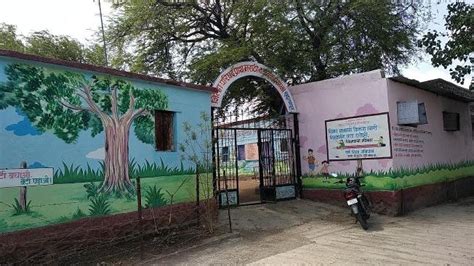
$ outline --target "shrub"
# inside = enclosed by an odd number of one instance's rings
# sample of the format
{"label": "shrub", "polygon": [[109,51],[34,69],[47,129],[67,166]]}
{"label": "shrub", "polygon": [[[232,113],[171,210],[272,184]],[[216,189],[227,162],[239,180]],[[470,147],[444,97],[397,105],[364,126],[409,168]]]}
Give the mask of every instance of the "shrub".
{"label": "shrub", "polygon": [[84,188],[86,188],[87,197],[88,199],[96,197],[99,195],[99,191],[100,187],[93,182],[88,183],[90,184],[84,184]]}
{"label": "shrub", "polygon": [[90,216],[100,216],[109,214],[111,212],[110,205],[108,198],[108,196],[104,194],[100,194],[99,196],[93,197],[90,198],[89,212]]}
{"label": "shrub", "polygon": [[167,201],[164,196],[164,193],[161,192],[162,188],[157,189],[156,185],[152,186],[154,187],[148,187],[146,190],[145,195],[145,199],[146,205],[144,206],[148,208],[151,207],[156,207],[163,206],[167,204]]}
{"label": "shrub", "polygon": [[83,212],[80,208],[77,208],[76,212],[74,214],[73,212],[72,219],[79,219],[84,217],[88,215],[87,214]]}
{"label": "shrub", "polygon": [[14,201],[14,203],[9,206],[12,207],[13,211],[13,215],[11,216],[15,216],[23,214],[27,214],[31,213],[31,209],[30,204],[31,206],[31,200],[26,204],[25,209],[23,209],[19,202],[17,198],[15,198]]}

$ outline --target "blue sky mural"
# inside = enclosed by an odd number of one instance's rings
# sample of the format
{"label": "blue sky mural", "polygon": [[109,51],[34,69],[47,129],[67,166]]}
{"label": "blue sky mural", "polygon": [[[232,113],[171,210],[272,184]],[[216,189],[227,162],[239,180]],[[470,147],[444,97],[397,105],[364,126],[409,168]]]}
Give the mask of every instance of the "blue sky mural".
{"label": "blue sky mural", "polygon": [[14,135],[19,136],[31,135],[32,136],[39,135],[43,134],[34,127],[26,116],[20,109],[16,108],[16,110],[15,110],[17,114],[23,117],[24,118],[16,123],[11,124],[5,127],[6,131],[11,131]]}

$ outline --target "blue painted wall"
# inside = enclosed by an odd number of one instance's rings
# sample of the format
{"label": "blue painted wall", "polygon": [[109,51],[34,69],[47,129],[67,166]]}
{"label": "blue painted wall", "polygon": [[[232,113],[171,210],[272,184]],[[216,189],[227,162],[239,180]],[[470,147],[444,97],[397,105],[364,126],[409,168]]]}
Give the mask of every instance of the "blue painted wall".
{"label": "blue painted wall", "polygon": [[[73,164],[84,167],[88,164],[95,168],[100,167],[99,162],[103,156],[104,138],[104,132],[92,138],[89,130],[81,132],[76,142],[72,144],[68,144],[50,132],[41,133],[33,127],[27,117],[23,115],[20,109],[13,107],[8,107],[0,111],[0,168],[17,168],[21,161],[27,161],[30,166],[43,166],[54,167],[55,169],[62,168],[63,162],[67,165]],[[120,79],[130,82],[137,88],[152,89],[161,89],[168,97],[168,110],[175,112],[174,121],[174,138],[175,144],[182,143],[184,135],[181,124],[186,121],[194,125],[200,122],[200,114],[203,112],[210,113],[210,93],[202,91],[163,84],[112,76],[104,74],[84,71],[65,67],[3,57],[0,57],[0,83],[5,82],[7,78],[4,71],[6,66],[13,63],[29,64],[55,70],[76,72],[88,77],[95,75]],[[141,164],[146,160],[160,163],[161,158],[166,165],[171,167],[180,166],[181,162],[179,151],[167,152],[157,152],[153,145],[142,143],[135,135],[131,127],[129,144],[130,152],[130,158]],[[188,162],[183,162],[185,167],[189,166]]]}

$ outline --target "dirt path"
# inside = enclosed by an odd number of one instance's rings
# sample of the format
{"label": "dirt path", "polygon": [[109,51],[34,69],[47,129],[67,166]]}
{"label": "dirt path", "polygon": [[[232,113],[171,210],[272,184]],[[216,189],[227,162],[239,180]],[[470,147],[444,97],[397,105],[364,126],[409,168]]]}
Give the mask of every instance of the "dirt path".
{"label": "dirt path", "polygon": [[374,215],[370,220],[371,229],[366,233],[349,217],[349,210],[303,200],[290,201],[271,204],[242,207],[233,210],[233,225],[237,233],[235,237],[158,259],[154,258],[136,263],[143,264],[250,264],[258,265],[302,264],[437,264],[474,265],[474,197],[459,202],[442,205],[417,211],[404,217],[390,217]]}

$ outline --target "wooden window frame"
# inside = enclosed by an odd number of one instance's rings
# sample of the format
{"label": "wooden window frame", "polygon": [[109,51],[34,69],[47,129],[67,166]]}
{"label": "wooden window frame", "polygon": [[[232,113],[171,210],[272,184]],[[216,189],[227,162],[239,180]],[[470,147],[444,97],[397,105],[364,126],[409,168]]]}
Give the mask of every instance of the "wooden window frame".
{"label": "wooden window frame", "polygon": [[162,110],[155,110],[154,113],[155,139],[155,151],[175,151],[174,138],[174,127],[175,113],[173,112]]}
{"label": "wooden window frame", "polygon": [[[451,112],[443,111],[443,130],[449,132],[451,132],[460,131],[461,129],[460,113],[456,112]],[[447,127],[447,120],[448,116],[453,116],[453,114],[456,118],[456,128],[453,128]]]}

